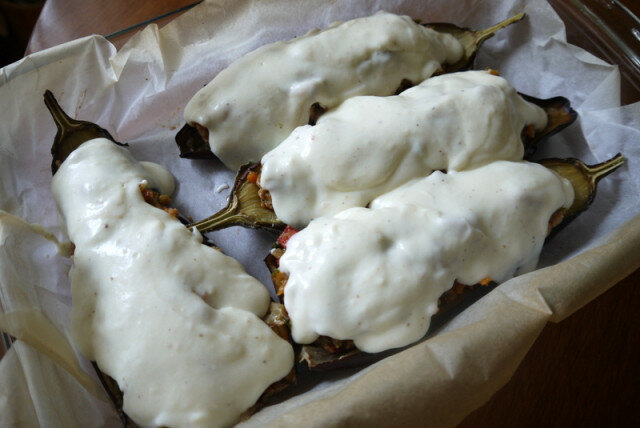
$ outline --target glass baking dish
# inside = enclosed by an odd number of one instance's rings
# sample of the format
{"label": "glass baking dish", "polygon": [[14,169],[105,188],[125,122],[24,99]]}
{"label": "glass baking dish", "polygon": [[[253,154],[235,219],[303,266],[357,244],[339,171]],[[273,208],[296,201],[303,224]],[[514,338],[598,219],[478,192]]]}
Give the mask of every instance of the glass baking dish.
{"label": "glass baking dish", "polygon": [[133,35],[135,31],[139,30],[152,23],[162,26],[178,16],[205,0],[197,0],[168,12],[152,17],[148,19],[112,33],[104,36],[106,38],[117,46],[121,46],[123,44]]}
{"label": "glass baking dish", "polygon": [[636,0],[549,0],[549,2],[564,21],[566,26],[567,36],[569,42],[585,49],[608,62],[619,65],[622,77],[622,104],[628,104],[640,100],[640,17],[640,3]]}

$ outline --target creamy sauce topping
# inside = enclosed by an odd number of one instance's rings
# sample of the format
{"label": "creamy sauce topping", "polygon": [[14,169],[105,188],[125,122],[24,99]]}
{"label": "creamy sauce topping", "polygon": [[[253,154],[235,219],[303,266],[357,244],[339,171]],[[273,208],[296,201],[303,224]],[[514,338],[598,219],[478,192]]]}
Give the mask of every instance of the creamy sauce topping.
{"label": "creamy sauce topping", "polygon": [[290,275],[285,290],[285,305],[291,319],[293,340],[308,344],[322,334],[339,339],[353,339],[358,348],[367,352],[377,352],[410,344],[422,338],[428,329],[431,317],[437,310],[437,298],[457,281],[473,285],[486,277],[501,282],[513,276],[518,268],[522,271],[534,268],[546,235],[549,219],[558,208],[571,206],[574,192],[569,182],[539,164],[499,161],[467,172],[434,173],[426,178],[415,180],[373,201],[370,208],[350,208],[332,217],[317,218],[288,241],[286,251],[280,260],[280,270]]}
{"label": "creamy sauce topping", "polygon": [[116,380],[124,394],[124,410],[136,423],[146,426],[227,426],[236,421],[240,414],[252,405],[269,385],[285,376],[293,365],[292,347],[275,334],[260,318],[267,311],[270,298],[264,286],[246,273],[238,262],[214,249],[202,245],[202,236],[185,228],[180,222],[144,201],[138,185],[146,181],[150,188],[158,188],[157,182],[169,183],[166,170],[137,163],[126,150],[105,139],[96,139],[84,144],[70,155],[53,178],[53,192],[75,249],[71,276],[73,301],[72,332],[75,342],[83,354],[97,362],[101,370]]}
{"label": "creamy sauce topping", "polygon": [[547,117],[543,109],[522,99],[505,79],[485,71],[471,71],[443,75],[429,79],[397,96],[383,97],[364,96],[349,99],[336,109],[322,116],[314,127],[307,125],[298,128],[279,146],[264,156],[262,164],[261,186],[269,190],[276,215],[285,223],[300,227],[319,216],[331,215],[351,207],[364,206],[377,197],[416,177],[423,177],[435,170],[461,170],[476,167],[495,160],[520,160],[524,154],[521,133],[525,125],[534,125],[536,131],[546,127]]}
{"label": "creamy sauce topping", "polygon": [[462,57],[463,49],[460,43],[452,36],[435,32],[417,24],[408,17],[382,12],[372,16],[334,24],[322,31],[315,30],[294,40],[266,45],[235,61],[195,95],[185,108],[185,120],[192,124],[197,123],[209,129],[209,142],[212,152],[233,170],[250,161],[259,161],[263,155],[286,138],[295,127],[308,123],[310,106],[316,101],[328,108],[333,108],[349,97],[360,95],[390,95],[397,89],[403,77],[417,83],[429,77],[445,63],[455,63]]}

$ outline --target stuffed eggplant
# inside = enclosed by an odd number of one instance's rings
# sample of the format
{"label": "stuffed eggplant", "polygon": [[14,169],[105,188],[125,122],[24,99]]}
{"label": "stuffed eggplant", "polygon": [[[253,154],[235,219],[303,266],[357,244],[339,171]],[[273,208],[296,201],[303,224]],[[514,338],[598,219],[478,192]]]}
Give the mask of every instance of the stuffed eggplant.
{"label": "stuffed eggplant", "polygon": [[[170,174],[159,166],[153,168],[139,163],[122,147],[105,138],[95,138],[85,126],[79,139],[60,131],[54,144],[54,165],[58,167],[53,177],[52,190],[69,236],[75,246],[71,272],[73,307],[71,317],[72,337],[79,350],[116,382],[122,395],[101,375],[116,404],[121,399],[121,410],[137,424],[147,426],[226,426],[235,422],[266,393],[271,393],[291,381],[293,354],[291,345],[262,320],[270,306],[269,294],[262,284],[247,274],[239,263],[202,243],[201,235],[190,231],[176,219],[178,213],[168,206]],[[64,115],[49,92],[47,102],[60,128],[74,121],[66,116],[64,124],[58,119]]]}
{"label": "stuffed eggplant", "polygon": [[332,215],[351,207],[365,206],[377,197],[394,189],[414,178],[425,176],[436,170],[461,171],[475,168],[495,160],[523,160],[524,144],[530,145],[534,136],[547,133],[549,118],[545,111],[534,103],[526,102],[505,79],[488,70],[452,73],[431,78],[397,96],[385,97],[364,96],[351,98],[321,118],[316,125],[299,127],[277,147],[262,157],[260,186],[269,192],[270,201],[278,218],[294,227],[304,227],[313,218]]}
{"label": "stuffed eggplant", "polygon": [[435,74],[469,68],[480,45],[498,30],[523,18],[521,13],[489,29],[476,31],[460,28],[450,24],[419,25],[408,17],[381,12],[375,15],[332,25],[323,31],[314,30],[304,36],[288,41],[266,45],[233,62],[192,98],[185,108],[185,119],[189,128],[185,128],[176,136],[182,157],[206,157],[214,153],[228,168],[236,170],[245,163],[259,161],[262,156],[278,144],[297,127],[316,120],[319,114],[338,105],[348,98],[359,95],[390,95],[404,88],[420,82]]}
{"label": "stuffed eggplant", "polygon": [[353,206],[364,206],[376,197],[397,187],[411,179],[424,176],[435,170],[461,170],[473,168],[494,160],[519,160],[533,152],[541,139],[561,130],[573,122],[577,115],[562,96],[545,100],[519,95],[507,81],[492,71],[468,71],[435,77],[394,97],[354,97],[321,118],[316,125],[299,127],[275,149],[263,156],[261,167],[245,167],[238,176],[228,206],[219,213],[194,225],[202,232],[236,224],[260,227],[287,224],[300,228],[316,217],[333,214]]}
{"label": "stuffed eggplant", "polygon": [[[446,311],[474,289],[487,289],[515,274],[532,269],[546,236],[565,225],[592,203],[599,180],[623,164],[624,158],[619,155],[606,162],[591,167],[575,159],[548,159],[537,164],[498,162],[471,171],[445,174],[438,172],[424,179],[414,181],[375,200],[370,209],[352,208],[332,217],[316,219],[302,232],[286,229],[268,260],[275,286],[284,299],[295,341],[310,344],[302,347],[301,356],[311,368],[324,369],[373,358],[358,351],[375,353],[409,344],[423,337],[429,326],[429,317],[435,313]],[[473,288],[462,284],[476,284]]]}

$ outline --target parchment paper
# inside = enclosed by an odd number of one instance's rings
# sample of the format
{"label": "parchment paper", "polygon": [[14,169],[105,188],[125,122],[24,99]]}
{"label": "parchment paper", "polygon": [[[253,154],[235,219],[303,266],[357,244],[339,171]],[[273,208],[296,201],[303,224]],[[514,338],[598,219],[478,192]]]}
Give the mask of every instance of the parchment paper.
{"label": "parchment paper", "polygon": [[[545,143],[537,156],[577,157],[594,164],[621,152],[629,159],[627,165],[601,182],[596,200],[590,209],[562,231],[545,247],[538,271],[508,281],[454,319],[435,336],[363,370],[327,375],[310,375],[286,395],[291,397],[254,415],[245,425],[295,426],[301,424],[317,425],[429,423],[435,425],[454,425],[506,383],[547,321],[560,321],[640,266],[640,130],[640,103],[620,108],[618,69],[565,42],[564,27],[550,6],[541,0],[325,1],[207,1],[160,29],[153,24],[132,38],[119,52],[101,36],[88,37],[35,54],[0,70],[0,205],[0,299],[0,329],[21,339],[0,362],[0,425],[85,426],[110,426],[118,423],[95,380],[88,362],[74,352],[68,333],[71,300],[67,275],[69,261],[56,254],[56,247],[27,223],[40,223],[63,241],[50,191],[50,148],[56,129],[42,102],[43,91],[50,88],[70,115],[100,124],[120,141],[127,141],[137,159],[159,162],[171,170],[180,184],[174,200],[183,212],[200,219],[223,207],[228,191],[215,191],[223,184],[232,184],[233,174],[217,162],[179,160],[173,137],[183,122],[182,109],[190,97],[233,59],[265,43],[300,36],[315,26],[324,27],[334,21],[368,15],[382,9],[411,16],[426,22],[448,22],[481,29],[524,10],[529,18],[503,31],[485,44],[477,58],[476,68],[495,67],[520,91],[539,97],[565,95],[581,115],[578,122]],[[212,234],[213,240],[228,254],[239,259],[250,273],[268,284],[268,272],[261,262],[274,238],[266,233],[233,228]]]}

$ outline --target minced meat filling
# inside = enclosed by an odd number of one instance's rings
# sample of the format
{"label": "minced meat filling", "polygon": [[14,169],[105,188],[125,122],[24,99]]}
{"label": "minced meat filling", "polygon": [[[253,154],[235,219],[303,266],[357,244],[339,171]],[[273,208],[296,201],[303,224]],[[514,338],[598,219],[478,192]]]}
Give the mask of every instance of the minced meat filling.
{"label": "minced meat filling", "polygon": [[152,189],[147,189],[147,183],[141,183],[139,187],[145,201],[146,202],[155,207],[163,210],[175,218],[178,218],[179,214],[178,210],[176,208],[172,208],[168,206],[171,202],[171,198],[167,195],[161,194],[157,191]]}
{"label": "minced meat filling", "polygon": [[260,182],[261,173],[258,169],[258,171],[253,171],[249,172],[246,179],[247,181],[255,184],[258,188],[258,195],[260,199],[261,207],[265,209],[273,210],[271,195],[268,190],[261,187]]}

